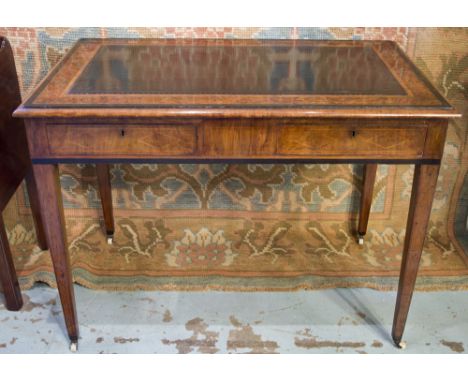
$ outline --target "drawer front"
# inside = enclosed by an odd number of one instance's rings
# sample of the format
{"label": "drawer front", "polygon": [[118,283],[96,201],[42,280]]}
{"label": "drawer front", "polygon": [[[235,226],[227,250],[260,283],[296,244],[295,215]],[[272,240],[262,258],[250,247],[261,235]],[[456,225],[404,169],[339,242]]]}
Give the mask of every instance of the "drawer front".
{"label": "drawer front", "polygon": [[289,126],[280,128],[278,132],[278,144],[277,151],[278,155],[293,156],[341,157],[356,158],[393,158],[397,159],[420,158],[423,154],[427,128],[419,126],[399,127],[381,127],[327,126]]}
{"label": "drawer front", "polygon": [[125,156],[181,156],[194,154],[196,148],[196,126],[166,126],[124,125],[120,126],[98,125],[65,125],[55,124],[47,126],[47,135],[49,146],[49,150],[52,155],[70,155]]}

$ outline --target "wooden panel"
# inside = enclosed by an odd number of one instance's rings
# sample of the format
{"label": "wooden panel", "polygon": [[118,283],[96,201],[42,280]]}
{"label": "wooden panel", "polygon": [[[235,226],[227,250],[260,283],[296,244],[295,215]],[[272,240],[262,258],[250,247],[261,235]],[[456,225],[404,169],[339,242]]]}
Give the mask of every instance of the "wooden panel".
{"label": "wooden panel", "polygon": [[402,127],[355,126],[347,125],[291,126],[280,129],[278,135],[278,154],[321,157],[331,157],[364,158],[368,157],[377,158],[417,158],[422,157],[427,128],[414,126]]}
{"label": "wooden panel", "polygon": [[274,126],[252,126],[248,125],[244,126],[241,122],[226,122],[217,121],[208,123],[204,126],[203,133],[203,154],[210,156],[225,157],[266,156],[273,156],[276,150],[276,139]]}
{"label": "wooden panel", "polygon": [[105,125],[65,125],[58,124],[46,126],[49,144],[50,155],[68,156],[72,155],[112,156],[131,156],[135,157],[142,156],[176,156],[193,154],[196,148],[196,128],[192,126],[160,126],[138,125],[117,125],[113,126]]}

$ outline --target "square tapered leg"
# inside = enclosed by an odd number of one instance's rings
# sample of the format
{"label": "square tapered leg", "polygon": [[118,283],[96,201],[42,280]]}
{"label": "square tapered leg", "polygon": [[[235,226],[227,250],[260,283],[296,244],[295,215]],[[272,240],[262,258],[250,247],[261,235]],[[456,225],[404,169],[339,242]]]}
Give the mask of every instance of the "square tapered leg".
{"label": "square tapered leg", "polygon": [[115,228],[114,227],[114,222],[112,200],[111,188],[110,175],[110,170],[109,165],[105,164],[97,164],[96,167],[98,182],[98,186],[100,195],[104,221],[107,238],[108,242],[112,242],[113,237]]}
{"label": "square tapered leg", "polygon": [[372,204],[372,200],[375,180],[376,178],[377,164],[368,164],[364,166],[364,173],[362,189],[361,198],[359,217],[358,228],[358,238],[359,244],[363,244],[365,234],[367,233],[367,230],[370,212]]}
{"label": "square tapered leg", "polygon": [[73,286],[73,282],[68,249],[61,191],[59,179],[58,166],[54,164],[33,164],[34,177],[37,185],[37,193],[42,215],[47,217],[44,221],[45,233],[53,263],[56,280],[63,311],[68,334],[72,344],[76,344],[78,340],[78,323],[75,305],[75,300]]}
{"label": "square tapered leg", "polygon": [[428,223],[436,187],[438,174],[440,165],[415,165],[415,169],[405,238],[399,284],[392,333],[392,337],[396,345],[401,347],[401,342],[416,280],[420,260],[422,253]]}
{"label": "square tapered leg", "polygon": [[36,182],[34,176],[32,166],[31,166],[27,173],[25,178],[28,195],[34,223],[35,227],[36,235],[39,247],[43,250],[47,250],[48,248],[42,215],[41,214]]}

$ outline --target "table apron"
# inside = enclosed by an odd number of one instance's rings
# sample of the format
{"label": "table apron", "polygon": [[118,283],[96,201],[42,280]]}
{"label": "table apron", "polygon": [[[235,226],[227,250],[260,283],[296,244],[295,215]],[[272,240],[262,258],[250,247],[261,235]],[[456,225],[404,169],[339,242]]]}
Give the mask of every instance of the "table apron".
{"label": "table apron", "polygon": [[309,121],[305,120],[275,121],[261,119],[184,121],[185,122],[123,121],[119,123],[103,121],[65,121],[53,120],[29,121],[27,125],[28,140],[32,159],[36,163],[77,162],[191,162],[227,162],[272,163],[279,162],[332,163],[349,162],[360,163],[437,163],[441,160],[447,122],[420,120],[325,120]]}

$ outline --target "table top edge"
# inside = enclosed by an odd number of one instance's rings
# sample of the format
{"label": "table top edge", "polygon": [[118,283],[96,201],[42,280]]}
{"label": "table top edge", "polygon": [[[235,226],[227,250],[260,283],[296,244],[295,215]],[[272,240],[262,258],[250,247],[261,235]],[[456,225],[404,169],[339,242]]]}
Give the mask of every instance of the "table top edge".
{"label": "table top edge", "polygon": [[127,108],[27,108],[22,105],[13,113],[13,117],[22,118],[111,118],[117,117],[124,118],[169,118],[173,117],[180,118],[298,118],[418,118],[443,118],[447,119],[458,118],[463,115],[454,108],[422,108],[418,109],[410,108],[332,108],[237,108],[147,108],[143,109]]}

